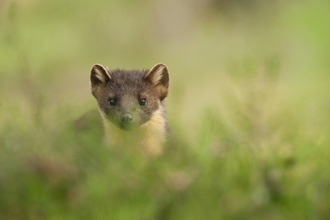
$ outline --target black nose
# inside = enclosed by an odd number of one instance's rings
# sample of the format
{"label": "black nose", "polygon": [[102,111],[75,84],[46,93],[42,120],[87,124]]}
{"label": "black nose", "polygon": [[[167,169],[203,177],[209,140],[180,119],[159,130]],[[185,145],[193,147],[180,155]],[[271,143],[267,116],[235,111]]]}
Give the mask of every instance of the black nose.
{"label": "black nose", "polygon": [[123,114],[121,117],[121,121],[124,123],[130,123],[131,122],[133,118],[131,114]]}

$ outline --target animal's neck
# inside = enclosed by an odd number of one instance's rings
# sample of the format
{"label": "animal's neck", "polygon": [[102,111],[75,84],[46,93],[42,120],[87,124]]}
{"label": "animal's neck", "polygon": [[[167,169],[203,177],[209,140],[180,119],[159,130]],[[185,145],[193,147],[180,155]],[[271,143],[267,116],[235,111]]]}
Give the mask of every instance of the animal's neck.
{"label": "animal's neck", "polygon": [[147,155],[159,155],[162,151],[162,146],[166,140],[166,122],[164,117],[164,113],[161,108],[154,112],[150,120],[138,128],[131,131],[123,131],[107,120],[103,112],[100,111],[104,126],[105,132],[105,141],[110,145],[114,146],[120,144],[124,144],[134,148],[142,148],[143,152]]}

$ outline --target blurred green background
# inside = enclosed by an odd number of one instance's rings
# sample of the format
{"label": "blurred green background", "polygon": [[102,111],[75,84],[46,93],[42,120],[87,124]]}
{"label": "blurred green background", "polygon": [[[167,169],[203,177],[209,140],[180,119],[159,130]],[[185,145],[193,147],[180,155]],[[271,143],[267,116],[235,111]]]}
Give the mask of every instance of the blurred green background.
{"label": "blurred green background", "polygon": [[[113,1],[62,0],[52,1],[30,0],[19,1],[3,0],[0,4],[0,219],[190,219],[330,219],[330,126],[330,73],[330,3],[326,1],[201,0]],[[167,104],[168,119],[177,143],[167,146],[163,155],[153,159],[147,159],[128,151],[123,147],[110,149],[103,145],[94,130],[77,131],[73,126],[75,120],[96,106],[96,102],[90,93],[89,74],[93,63],[100,63],[111,68],[148,69],[160,61],[168,66],[171,78],[171,86]]]}

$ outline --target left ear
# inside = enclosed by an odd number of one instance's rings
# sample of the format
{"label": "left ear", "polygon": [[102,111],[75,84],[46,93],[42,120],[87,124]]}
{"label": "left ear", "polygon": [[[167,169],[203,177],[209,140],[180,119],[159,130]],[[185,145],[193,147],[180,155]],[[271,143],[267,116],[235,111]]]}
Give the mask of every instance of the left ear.
{"label": "left ear", "polygon": [[159,89],[161,99],[163,99],[167,96],[169,85],[169,72],[167,66],[164,64],[160,63],[155,65],[154,65],[148,73],[144,78],[150,82],[151,82],[154,87],[157,87],[158,91]]}

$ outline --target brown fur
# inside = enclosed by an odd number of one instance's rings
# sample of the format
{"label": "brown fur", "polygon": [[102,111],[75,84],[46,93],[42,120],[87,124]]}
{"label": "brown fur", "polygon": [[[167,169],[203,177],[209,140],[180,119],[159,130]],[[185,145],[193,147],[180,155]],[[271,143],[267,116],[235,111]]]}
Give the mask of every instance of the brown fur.
{"label": "brown fur", "polygon": [[[145,154],[150,155],[159,155],[162,151],[162,147],[165,142],[168,129],[167,123],[165,117],[165,111],[164,100],[168,94],[169,82],[169,75],[167,67],[163,64],[156,64],[150,71],[146,70],[120,70],[118,69],[110,71],[101,65],[97,64],[92,67],[90,80],[92,93],[98,102],[99,107],[99,111],[103,120],[105,131],[105,140],[111,145],[118,145],[128,140],[136,146],[132,147],[142,149]],[[129,122],[124,121],[123,118],[127,113],[131,117]],[[140,103],[142,99],[146,100],[146,106]],[[110,100],[115,103],[112,107]]]}

